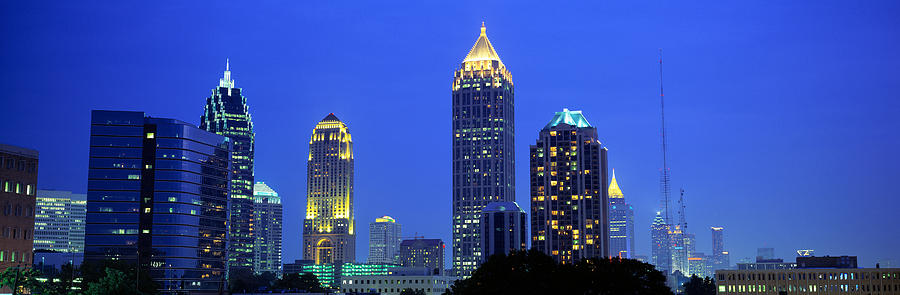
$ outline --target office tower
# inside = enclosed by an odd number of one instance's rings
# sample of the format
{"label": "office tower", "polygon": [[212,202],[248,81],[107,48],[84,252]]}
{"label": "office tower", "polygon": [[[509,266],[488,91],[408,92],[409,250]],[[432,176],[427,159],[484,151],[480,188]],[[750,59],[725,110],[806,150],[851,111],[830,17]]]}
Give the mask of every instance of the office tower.
{"label": "office tower", "polygon": [[484,255],[482,256],[485,262],[491,256],[497,254],[505,255],[512,251],[523,251],[528,249],[526,232],[527,220],[526,213],[514,202],[494,202],[489,204],[482,210],[480,223],[481,227],[481,243]]}
{"label": "office tower", "polygon": [[382,216],[369,224],[369,251],[367,263],[372,264],[399,264],[399,256],[398,252],[401,239],[401,225],[395,221],[391,216]]}
{"label": "office tower", "polygon": [[711,227],[712,239],[712,258],[714,269],[724,269],[730,266],[729,252],[726,251],[724,245],[724,227]]}
{"label": "office tower", "polygon": [[455,72],[452,87],[452,178],[452,244],[453,250],[452,265],[457,276],[468,277],[481,261],[483,255],[481,250],[478,224],[481,210],[489,203],[499,201],[515,202],[514,87],[510,73],[486,36],[486,29],[482,23],[480,35],[466,57]]}
{"label": "office tower", "polygon": [[351,135],[347,126],[332,113],[316,124],[310,140],[307,175],[307,211],[303,226],[303,258],[319,264],[342,262],[355,262],[355,240],[353,203],[354,161]]}
{"label": "office tower", "polygon": [[671,262],[671,272],[679,272],[683,275],[688,274],[689,264],[688,260],[689,254],[686,244],[686,238],[683,227],[683,223],[675,224],[669,227],[670,246]]}
{"label": "office tower", "polygon": [[84,249],[86,194],[75,194],[69,191],[51,190],[38,190],[36,200],[34,238],[34,250],[48,250],[65,253],[83,253]]}
{"label": "office tower", "polygon": [[39,155],[37,151],[12,145],[0,144],[0,186],[0,204],[3,214],[0,214],[0,229],[2,233],[0,237],[0,270],[4,270],[9,267],[30,267],[32,262],[35,199],[38,176],[38,161]]}
{"label": "office tower", "polygon": [[666,274],[672,271],[672,264],[670,248],[671,239],[669,233],[669,226],[659,211],[657,213],[651,225],[651,254],[650,263],[654,265],[659,270]]}
{"label": "office tower", "polygon": [[423,267],[428,269],[433,275],[441,275],[443,271],[444,244],[442,240],[438,239],[413,239],[409,240],[403,240],[400,244],[399,253],[400,265],[404,267]]}
{"label": "office tower", "polygon": [[225,137],[199,129],[191,124],[172,119],[147,117],[143,112],[109,111],[92,111],[88,179],[85,248],[85,263],[115,259],[137,265],[139,273],[148,273],[160,286],[159,291],[165,294],[189,292],[215,292],[223,288],[226,266],[226,228],[230,174],[230,141]]}
{"label": "office tower", "polygon": [[254,199],[253,195],[254,177],[254,152],[255,134],[248,106],[240,88],[236,88],[231,76],[230,66],[227,61],[223,77],[219,81],[219,86],[212,90],[212,94],[206,100],[204,112],[200,120],[200,129],[228,137],[232,143],[233,149],[231,156],[232,166],[232,176],[230,190],[230,211],[228,264],[229,270],[240,268],[249,269],[254,268],[253,257],[255,240],[253,236],[253,226],[255,222],[253,214]]}
{"label": "office tower", "polygon": [[591,126],[580,111],[562,110],[541,130],[535,144],[530,146],[531,210],[532,247],[553,257],[557,262],[570,264],[585,258],[602,257],[608,256],[609,246],[609,231],[607,178],[607,151],[598,139],[596,128]]}
{"label": "office tower", "polygon": [[611,257],[632,258],[634,254],[634,212],[632,206],[625,202],[624,195],[618,185],[615,175],[615,170],[613,170],[612,177],[608,191],[610,203],[609,207],[610,215],[610,249],[609,254]]}
{"label": "office tower", "polygon": [[282,229],[283,211],[281,199],[277,192],[263,182],[256,182],[254,186],[254,235],[255,239],[254,252],[254,269],[257,274],[261,274],[265,272],[270,272],[279,276],[281,275],[282,260]]}
{"label": "office tower", "polygon": [[757,260],[766,260],[775,259],[774,248],[758,248],[757,251]]}

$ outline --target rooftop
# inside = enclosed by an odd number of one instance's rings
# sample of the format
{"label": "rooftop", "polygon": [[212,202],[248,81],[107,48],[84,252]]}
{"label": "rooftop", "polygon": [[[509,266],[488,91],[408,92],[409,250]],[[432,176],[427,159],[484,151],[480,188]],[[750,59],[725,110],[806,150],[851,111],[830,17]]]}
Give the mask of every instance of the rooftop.
{"label": "rooftop", "polygon": [[543,129],[548,129],[556,126],[560,124],[564,124],[574,126],[580,128],[588,127],[592,127],[583,115],[581,111],[571,111],[565,108],[564,108],[562,112],[556,112],[553,118]]}
{"label": "rooftop", "polygon": [[477,61],[490,60],[494,60],[498,61],[502,64],[499,56],[493,47],[486,35],[486,28],[482,22],[481,32],[478,38],[470,51],[466,57],[463,62]]}

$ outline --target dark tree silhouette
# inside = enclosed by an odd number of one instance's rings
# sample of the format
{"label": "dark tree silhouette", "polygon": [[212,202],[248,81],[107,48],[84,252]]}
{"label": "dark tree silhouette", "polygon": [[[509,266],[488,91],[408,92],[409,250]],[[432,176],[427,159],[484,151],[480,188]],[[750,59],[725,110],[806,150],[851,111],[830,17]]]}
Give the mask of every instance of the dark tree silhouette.
{"label": "dark tree silhouette", "polygon": [[515,251],[507,255],[494,255],[477,269],[469,279],[456,281],[446,293],[462,295],[471,294],[650,294],[672,294],[670,289],[665,285],[665,276],[651,265],[634,260],[614,258],[610,259],[585,259],[573,265],[557,264],[553,258],[539,251],[533,249],[528,251]]}
{"label": "dark tree silhouette", "polygon": [[325,290],[320,283],[317,277],[310,273],[300,274],[296,273],[284,274],[282,278],[275,282],[275,289],[283,291],[295,291],[318,292],[324,292]]}
{"label": "dark tree silhouette", "polygon": [[715,281],[709,277],[702,279],[696,275],[690,277],[689,281],[683,284],[684,294],[687,295],[716,295],[716,288]]}

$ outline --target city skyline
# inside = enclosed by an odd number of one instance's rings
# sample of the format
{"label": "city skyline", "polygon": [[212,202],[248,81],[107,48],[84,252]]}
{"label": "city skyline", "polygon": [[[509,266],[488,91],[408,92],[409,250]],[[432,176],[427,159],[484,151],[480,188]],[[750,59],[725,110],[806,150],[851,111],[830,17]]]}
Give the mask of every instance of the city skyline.
{"label": "city skyline", "polygon": [[[12,109],[40,110],[37,121],[48,123],[23,126],[34,119],[11,113],[0,120],[0,125],[22,127],[28,134],[48,134],[42,138],[4,132],[0,142],[33,148],[42,152],[40,189],[56,188],[84,194],[87,178],[87,128],[90,109],[146,110],[146,113],[193,122],[200,104],[196,99],[207,94],[210,75],[219,75],[222,61],[231,56],[236,73],[254,100],[254,122],[259,130],[258,174],[290,196],[302,196],[304,184],[288,171],[304,163],[303,133],[325,113],[334,112],[353,126],[360,143],[357,218],[368,220],[382,215],[417,221],[408,230],[449,242],[449,181],[440,171],[448,171],[446,77],[470,44],[473,30],[485,19],[497,44],[503,44],[504,61],[514,65],[520,88],[516,122],[521,134],[532,135],[559,108],[584,109],[613,153],[609,166],[620,168],[621,185],[628,188],[629,202],[635,202],[636,255],[649,255],[649,235],[646,233],[658,203],[658,114],[656,91],[655,53],[658,47],[667,48],[667,123],[672,134],[672,184],[689,188],[686,196],[692,229],[697,234],[697,252],[711,253],[708,226],[724,226],[732,262],[755,256],[755,248],[775,247],[775,256],[790,259],[796,249],[816,249],[819,255],[860,255],[860,265],[870,267],[880,258],[899,258],[887,250],[898,245],[897,237],[882,237],[886,225],[898,221],[886,208],[897,208],[897,200],[889,198],[889,187],[897,173],[887,168],[899,158],[890,152],[900,145],[887,127],[898,124],[887,110],[897,109],[897,102],[884,98],[886,93],[896,93],[896,84],[887,70],[900,62],[886,53],[896,42],[875,37],[889,35],[889,28],[897,26],[880,11],[896,11],[896,7],[856,7],[872,18],[843,17],[821,25],[808,14],[835,16],[840,8],[825,4],[807,10],[787,3],[775,8],[747,5],[741,14],[719,6],[708,7],[718,13],[717,17],[666,7],[698,17],[689,27],[625,30],[615,26],[626,22],[612,11],[628,11],[625,7],[610,7],[598,13],[610,17],[609,22],[587,22],[599,27],[578,26],[560,18],[560,11],[548,10],[553,20],[531,25],[523,21],[533,11],[465,16],[449,25],[424,19],[433,14],[377,24],[371,29],[334,22],[342,14],[317,6],[311,10],[331,12],[298,22],[315,28],[315,23],[335,23],[334,32],[310,32],[313,40],[331,40],[326,34],[364,36],[380,29],[392,35],[374,35],[386,39],[371,44],[365,55],[338,48],[349,44],[340,40],[332,52],[320,53],[304,48],[273,60],[259,44],[210,51],[192,41],[179,45],[190,49],[165,58],[139,48],[149,42],[191,39],[186,36],[209,35],[199,41],[225,35],[211,31],[166,35],[140,34],[146,41],[126,38],[119,48],[131,53],[120,55],[102,48],[98,54],[62,59],[48,56],[58,51],[29,51],[11,44],[55,44],[47,30],[59,24],[31,24],[15,15],[12,21],[28,23],[37,34],[26,36],[13,33],[9,44],[1,45],[10,54],[2,59],[12,76],[2,81]],[[63,16],[62,9],[38,13],[63,24],[73,24],[87,32],[75,32],[62,52],[83,53],[95,47],[71,40],[118,37],[126,33]],[[408,121],[428,126],[407,126],[429,150],[408,150],[408,157],[391,161],[380,157],[396,148],[389,140],[408,140],[404,135],[385,133],[389,114],[405,114]],[[285,262],[299,257],[298,220],[305,197],[285,202]],[[437,175],[410,175],[411,186],[399,195],[381,174],[401,173],[419,162]],[[849,213],[872,218],[870,222],[829,220],[829,213],[843,209],[843,198],[851,194],[861,207]],[[397,77],[398,73],[373,74],[388,69],[398,71],[386,62],[396,57],[404,68],[428,69],[402,84],[375,76]],[[403,56],[383,55],[394,44],[425,38],[428,44],[404,61]],[[705,33],[711,18],[741,16],[727,22],[734,32],[718,29]],[[436,208],[436,213],[416,212],[415,207],[390,208],[394,204],[429,198],[419,205]],[[517,178],[524,179],[522,147],[533,139],[519,137]],[[134,92],[147,83],[165,88],[167,96]],[[71,99],[71,94],[58,92],[91,84],[90,94]],[[608,41],[579,44],[584,34],[601,34]],[[253,37],[256,42],[284,50],[271,36]],[[524,207],[528,183],[518,182],[517,200]],[[599,56],[586,53],[593,47],[613,43],[622,48],[604,48]],[[95,16],[99,22],[113,18],[75,7],[63,7]],[[546,33],[573,47],[545,44]],[[152,30],[173,32],[172,26],[187,21],[176,16],[177,21]],[[804,206],[816,206],[802,217],[790,216]],[[123,66],[97,63],[114,55]],[[151,48],[171,54],[175,45],[157,45]],[[198,18],[200,8],[187,6],[187,16]],[[124,26],[142,32],[148,29],[126,20]],[[362,72],[339,75],[353,63]],[[733,41],[730,32],[759,42]],[[333,67],[320,75],[305,74],[315,68]],[[426,91],[405,98],[405,87]],[[774,219],[750,222],[764,211]],[[233,27],[250,37],[253,27]],[[575,72],[563,80],[551,73]],[[357,258],[365,257],[366,247],[357,247]],[[316,61],[346,58],[334,65]],[[841,154],[840,160],[823,162],[823,158]],[[644,17],[664,15],[653,8]],[[252,16],[262,28],[272,25]],[[60,139],[70,143],[66,147],[55,147]],[[357,8],[341,13],[363,15]],[[388,101],[389,105],[367,104],[370,101]],[[638,37],[623,37],[624,33],[636,31]],[[850,53],[855,59],[841,60],[837,58]],[[398,89],[372,94],[371,89]],[[42,89],[55,82],[60,89]],[[63,78],[55,73],[77,73]],[[842,239],[847,236],[861,236],[857,239]]]}

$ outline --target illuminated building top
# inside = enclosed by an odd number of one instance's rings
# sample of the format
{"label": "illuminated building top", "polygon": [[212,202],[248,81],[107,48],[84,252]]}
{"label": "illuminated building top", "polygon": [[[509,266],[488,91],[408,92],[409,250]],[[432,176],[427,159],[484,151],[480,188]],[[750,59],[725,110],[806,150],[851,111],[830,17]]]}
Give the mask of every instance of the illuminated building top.
{"label": "illuminated building top", "polygon": [[592,127],[583,115],[581,111],[570,111],[564,108],[562,112],[556,112],[554,118],[543,128],[548,129],[554,127],[562,123],[580,128],[587,127]]}
{"label": "illuminated building top", "polygon": [[624,196],[622,192],[617,183],[615,175],[615,170],[613,170],[612,176],[611,183],[608,189],[608,193],[610,198],[623,198]]}
{"label": "illuminated building top", "polygon": [[464,60],[464,62],[485,61],[497,61],[503,64],[499,56],[493,47],[486,35],[486,29],[483,22],[482,24],[481,31],[479,38],[476,41],[472,48]]}
{"label": "illuminated building top", "polygon": [[384,222],[395,223],[395,219],[389,216],[384,216],[382,217],[376,218],[376,222]]}
{"label": "illuminated building top", "polygon": [[307,173],[307,194],[306,215],[303,229],[304,259],[313,260],[316,264],[333,263],[338,261],[351,262],[355,260],[355,236],[353,206],[353,188],[354,172],[352,139],[347,125],[331,113],[315,125],[310,140]]}

